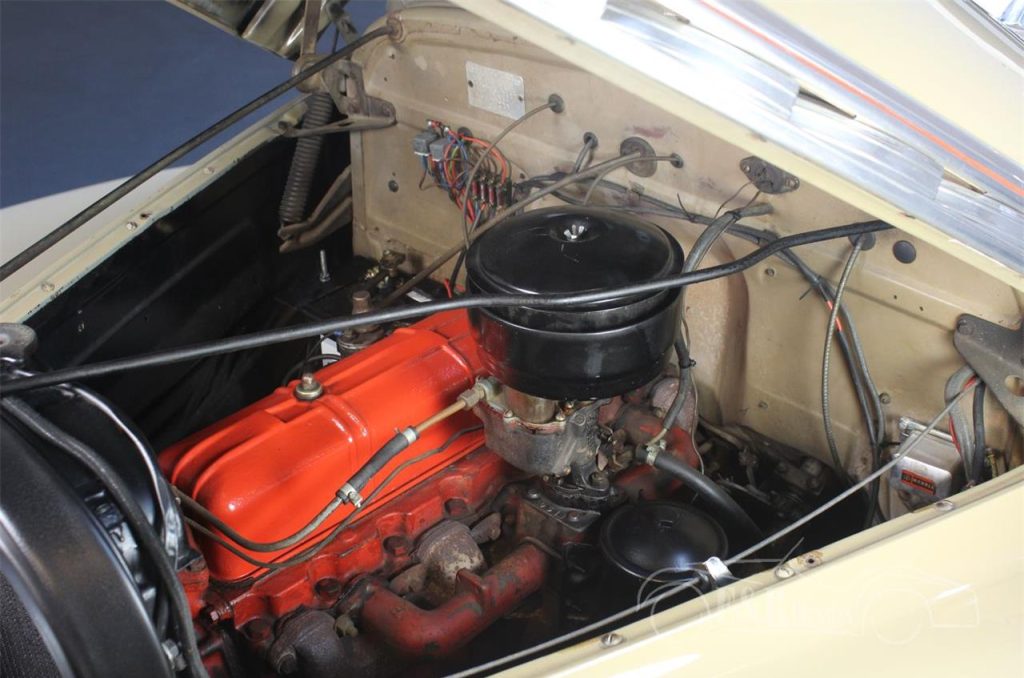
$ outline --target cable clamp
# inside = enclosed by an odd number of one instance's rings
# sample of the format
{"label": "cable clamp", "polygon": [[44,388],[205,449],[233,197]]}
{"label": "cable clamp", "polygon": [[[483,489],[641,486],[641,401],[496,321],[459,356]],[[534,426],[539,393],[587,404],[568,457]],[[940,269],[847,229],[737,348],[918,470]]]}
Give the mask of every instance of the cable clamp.
{"label": "cable clamp", "polygon": [[420,437],[416,430],[412,426],[400,431],[400,433],[408,442],[410,444],[414,443]]}
{"label": "cable clamp", "polygon": [[643,445],[639,459],[642,463],[653,466],[658,455],[666,449],[666,442],[662,439],[656,443]]}
{"label": "cable clamp", "polygon": [[738,581],[737,577],[733,575],[726,564],[718,556],[714,556],[695,566],[695,570],[700,574],[701,578],[708,582],[714,589]]}
{"label": "cable clamp", "polygon": [[343,502],[350,503],[356,508],[360,508],[364,500],[360,493],[349,483],[346,483],[338,490],[337,495]]}

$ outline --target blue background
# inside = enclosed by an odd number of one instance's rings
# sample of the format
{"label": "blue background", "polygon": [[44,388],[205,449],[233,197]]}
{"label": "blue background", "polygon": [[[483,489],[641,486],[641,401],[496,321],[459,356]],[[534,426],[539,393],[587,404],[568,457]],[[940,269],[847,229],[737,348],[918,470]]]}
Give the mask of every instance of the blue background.
{"label": "blue background", "polygon": [[[244,41],[168,3],[157,0],[136,1],[0,0],[0,207],[133,174],[206,127],[290,76],[291,63]],[[352,0],[348,9],[360,31],[385,12],[384,0]],[[182,162],[187,163],[210,151],[217,139]],[[272,103],[251,120],[267,115],[276,106]],[[219,141],[243,128],[250,119]],[[322,44],[334,36],[331,28]]]}

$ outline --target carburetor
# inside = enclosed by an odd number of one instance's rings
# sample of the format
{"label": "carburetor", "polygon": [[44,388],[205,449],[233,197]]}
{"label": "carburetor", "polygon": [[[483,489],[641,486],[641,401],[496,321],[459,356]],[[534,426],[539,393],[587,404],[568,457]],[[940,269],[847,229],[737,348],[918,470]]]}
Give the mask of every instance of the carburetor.
{"label": "carburetor", "polygon": [[[584,484],[598,466],[599,410],[612,399],[651,382],[665,371],[680,323],[679,290],[675,289],[553,309],[525,307],[471,310],[470,316],[481,362],[498,382],[491,395],[474,409],[484,424],[488,446],[515,466],[536,475],[554,478],[572,477]],[[683,268],[683,253],[677,241],[655,224],[600,209],[561,207],[537,210],[500,223],[475,240],[467,254],[467,286],[472,292],[538,295],[583,293],[617,285],[629,285],[676,274]]]}

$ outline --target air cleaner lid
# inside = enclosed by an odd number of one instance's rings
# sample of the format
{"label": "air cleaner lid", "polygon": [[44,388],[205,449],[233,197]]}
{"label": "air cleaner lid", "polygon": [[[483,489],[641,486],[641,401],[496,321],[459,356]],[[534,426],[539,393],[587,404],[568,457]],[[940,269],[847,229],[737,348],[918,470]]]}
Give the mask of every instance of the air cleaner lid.
{"label": "air cleaner lid", "polygon": [[584,292],[647,281],[678,273],[682,268],[683,254],[679,244],[657,225],[641,219],[599,208],[556,207],[531,211],[498,224],[480,236],[469,250],[467,264],[474,286],[483,292],[518,294],[543,294]]}

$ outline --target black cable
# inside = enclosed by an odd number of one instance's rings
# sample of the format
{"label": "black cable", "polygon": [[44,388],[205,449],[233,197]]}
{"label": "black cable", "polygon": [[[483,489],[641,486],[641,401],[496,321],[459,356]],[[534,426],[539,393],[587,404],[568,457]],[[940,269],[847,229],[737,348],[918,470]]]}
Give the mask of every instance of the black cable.
{"label": "black cable", "polygon": [[130,370],[178,363],[341,331],[362,326],[395,322],[456,309],[509,307],[558,308],[585,304],[627,296],[642,295],[716,279],[740,272],[783,250],[793,247],[891,229],[890,225],[880,221],[869,221],[813,231],[782,237],[734,261],[695,271],[650,281],[585,293],[538,295],[517,295],[491,294],[467,295],[454,299],[429,302],[259,332],[131,357],[72,367],[30,377],[2,381],[0,393],[3,397],[30,389],[78,380],[89,379]]}
{"label": "black cable", "polygon": [[76,384],[67,385],[72,392],[99,412],[114,424],[129,441],[136,450],[146,470],[153,494],[154,505],[158,508],[162,540],[169,555],[177,559],[179,539],[182,535],[183,526],[168,483],[160,470],[156,460],[156,454],[143,434],[133,422],[118,411],[113,404],[90,389]]}
{"label": "black cable", "polygon": [[677,357],[680,371],[677,392],[663,419],[662,430],[666,432],[673,427],[685,404],[690,381],[685,377],[691,366],[689,352],[680,330],[674,343],[674,347]]}
{"label": "black cable", "polygon": [[670,454],[663,452],[655,455],[649,463],[655,468],[676,478],[685,486],[697,494],[698,498],[716,518],[722,518],[728,525],[744,534],[750,541],[745,543],[752,543],[762,537],[760,529],[736,501],[721,487],[710,478],[697,470],[684,461]]}
{"label": "black cable", "polygon": [[[453,296],[458,277],[460,273],[468,251],[465,247],[459,250],[458,256],[452,270],[450,281]],[[474,233],[479,225],[482,217],[482,212],[478,212],[475,217],[474,221],[470,228],[470,236]]]}
{"label": "black cable", "polygon": [[522,114],[503,129],[499,133],[489,144],[489,148],[485,149],[473,165],[467,175],[465,196],[461,211],[464,246],[468,249],[470,242],[470,234],[468,218],[468,210],[470,199],[470,190],[474,180],[481,166],[491,153],[497,151],[498,144],[511,132],[524,122],[543,111],[550,110],[558,114],[564,111],[564,101],[556,94],[551,94],[544,103]]}
{"label": "black cable", "polygon": [[984,401],[986,390],[986,384],[979,379],[973,395],[973,405],[972,409],[974,434],[973,447],[973,456],[971,460],[971,468],[969,472],[969,479],[976,484],[983,482],[983,476],[985,452],[985,445]]}
{"label": "black cable", "polygon": [[4,280],[147,181],[161,171],[210,140],[247,116],[333,64],[349,56],[362,47],[377,39],[391,34],[392,28],[383,27],[370,32],[339,50],[329,55],[261,95],[179,146],[93,203],[82,211],[43,237],[0,267],[0,281]]}
{"label": "black cable", "polygon": [[40,415],[25,402],[17,398],[7,398],[0,402],[0,407],[33,433],[80,463],[92,472],[103,485],[129,525],[141,549],[155,567],[163,589],[169,600],[179,641],[182,646],[182,653],[193,676],[200,677],[207,675],[197,646],[194,626],[188,602],[174,570],[152,526],[116,471],[96,452]]}
{"label": "black cable", "polygon": [[[507,217],[519,212],[528,205],[570,184],[601,173],[612,167],[624,166],[636,161],[640,157],[639,153],[616,157],[589,167],[576,174],[570,175],[559,181],[519,200],[501,209],[479,226],[477,235],[500,223]],[[431,275],[448,261],[457,255],[464,245],[460,243],[451,247],[424,266],[419,271],[382,301],[382,306],[388,306],[403,297],[417,285]],[[674,154],[670,156],[644,156],[644,162],[659,162],[666,161],[679,163],[679,156]]]}
{"label": "black cable", "polygon": [[821,377],[821,391],[822,419],[829,452],[836,470],[845,480],[848,485],[852,482],[840,457],[832,425],[830,407],[830,368],[831,348],[836,329],[841,298],[858,257],[863,247],[863,238],[857,238],[842,272],[835,296],[837,300],[833,305],[829,316],[823,353]]}
{"label": "black cable", "polygon": [[309,356],[300,361],[291,367],[287,372],[282,382],[282,386],[286,385],[294,378],[293,375],[304,370],[309,363],[319,360],[330,360],[333,362],[340,360],[343,356],[334,354],[324,354],[322,353]]}

